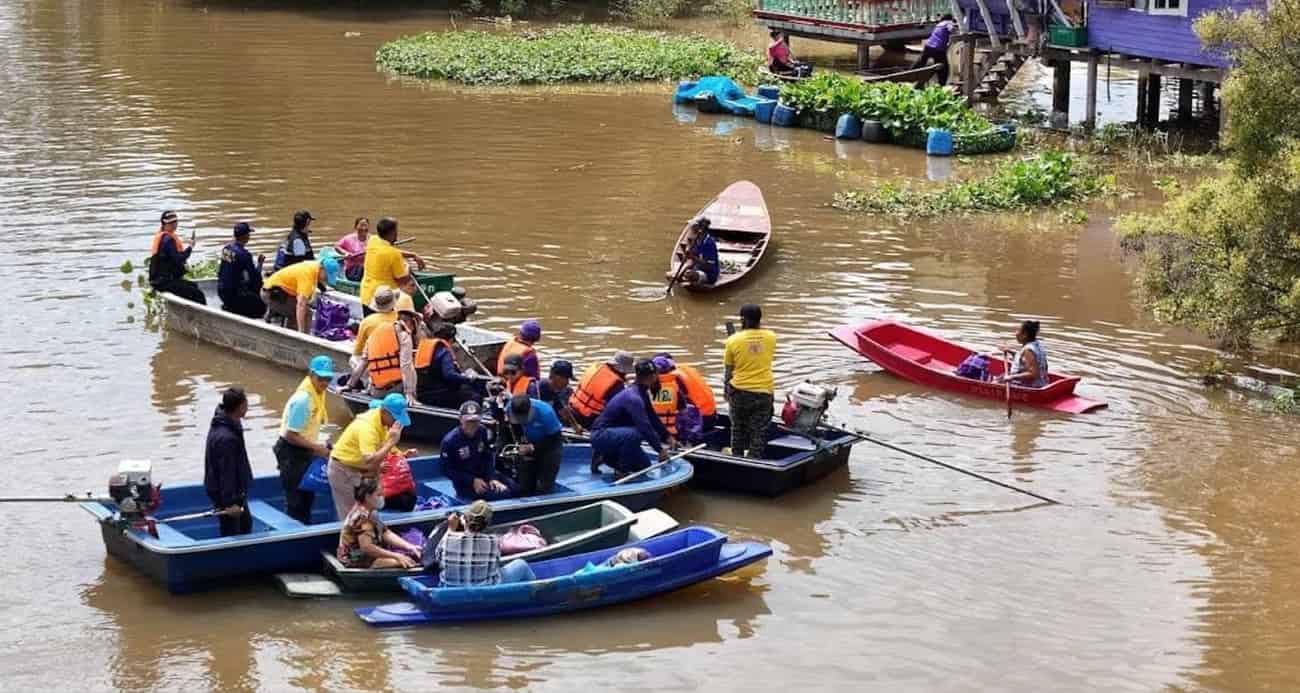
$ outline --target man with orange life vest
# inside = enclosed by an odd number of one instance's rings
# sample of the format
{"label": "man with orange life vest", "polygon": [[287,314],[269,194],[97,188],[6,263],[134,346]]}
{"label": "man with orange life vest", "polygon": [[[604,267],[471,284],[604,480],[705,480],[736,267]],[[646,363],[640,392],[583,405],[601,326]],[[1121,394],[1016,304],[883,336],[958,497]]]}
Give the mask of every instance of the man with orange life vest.
{"label": "man with orange life vest", "polygon": [[364,354],[369,338],[378,327],[394,324],[398,318],[396,307],[399,291],[387,286],[380,286],[374,293],[369,305],[371,312],[362,319],[357,327],[352,356],[349,362],[351,367],[355,367],[356,363]]}
{"label": "man with orange life vest", "polygon": [[193,246],[187,248],[176,233],[178,222],[178,214],[169,210],[162,213],[160,220],[160,228],[153,237],[150,256],[148,260],[148,280],[154,291],[171,293],[181,298],[201,304],[206,304],[205,296],[195,283],[184,278],[187,269],[186,264],[191,255]]}
{"label": "man with orange life vest", "polygon": [[664,354],[654,357],[651,361],[655,367],[659,383],[659,389],[653,395],[651,402],[655,413],[672,436],[678,437],[677,419],[679,414],[686,406],[686,386],[680,377],[674,372],[675,366],[674,362]]}
{"label": "man with orange life vest", "polygon": [[668,352],[662,352],[655,355],[654,359],[657,365],[661,358],[666,359],[673,367],[668,371],[679,377],[684,388],[686,401],[697,409],[700,415],[703,430],[708,432],[715,424],[717,411],[716,398],[711,387],[700,371],[694,367],[689,365],[676,363]]}
{"label": "man with orange life vest", "polygon": [[522,323],[517,334],[511,337],[503,347],[500,353],[497,364],[497,373],[501,375],[507,358],[513,355],[518,355],[522,361],[522,373],[535,381],[541,378],[537,353],[534,345],[540,340],[542,333],[541,324],[536,320],[531,319]]}
{"label": "man with orange life vest", "polygon": [[416,374],[415,359],[418,336],[419,317],[410,295],[403,292],[398,295],[396,306],[398,319],[390,325],[382,325],[374,329],[368,340],[364,353],[359,357],[347,384],[347,389],[358,389],[363,374],[368,374],[369,380],[368,394],[378,400],[391,393],[398,392],[404,394],[408,404],[417,404],[418,379]]}
{"label": "man with orange life vest", "polygon": [[534,398],[538,398],[538,391],[537,380],[525,374],[523,358],[517,354],[513,354],[504,358],[498,371],[504,382],[506,393],[511,396],[524,395]]}
{"label": "man with orange life vest", "polygon": [[589,429],[611,399],[625,388],[627,375],[634,369],[634,358],[628,351],[618,351],[610,361],[589,366],[580,379],[577,387],[569,400],[570,407],[577,421],[585,428]]}
{"label": "man with orange life vest", "polygon": [[461,371],[455,360],[453,346],[456,334],[456,325],[443,322],[434,327],[431,337],[420,340],[416,353],[415,362],[418,384],[417,392],[419,401],[430,406],[458,409],[464,402],[481,400],[482,394],[475,386],[477,382],[472,373],[468,375]]}

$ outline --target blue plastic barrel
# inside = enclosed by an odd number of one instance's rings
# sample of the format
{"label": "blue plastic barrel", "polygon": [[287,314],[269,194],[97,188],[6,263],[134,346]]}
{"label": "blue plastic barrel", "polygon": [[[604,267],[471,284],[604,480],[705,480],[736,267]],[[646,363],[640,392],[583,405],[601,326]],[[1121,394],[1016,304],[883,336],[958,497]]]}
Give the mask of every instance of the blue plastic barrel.
{"label": "blue plastic barrel", "polygon": [[778,102],[776,100],[764,99],[759,101],[755,104],[754,113],[754,117],[758,122],[767,124],[772,122],[773,114]]}
{"label": "blue plastic barrel", "polygon": [[838,118],[835,129],[835,135],[836,139],[859,139],[862,135],[862,120],[856,116],[850,113],[844,113]]}
{"label": "blue plastic barrel", "polygon": [[785,127],[794,127],[797,114],[796,110],[784,104],[778,103],[774,109],[771,121],[773,125]]}
{"label": "blue plastic barrel", "polygon": [[690,103],[693,99],[693,94],[690,92],[697,86],[698,82],[694,81],[680,81],[674,96],[675,103]]}
{"label": "blue plastic barrel", "polygon": [[936,128],[932,128],[927,131],[927,138],[926,151],[928,155],[937,156],[952,156],[954,149],[954,143],[952,133],[944,129]]}
{"label": "blue plastic barrel", "polygon": [[758,85],[756,95],[760,98],[765,99],[778,100],[780,89],[780,85]]}

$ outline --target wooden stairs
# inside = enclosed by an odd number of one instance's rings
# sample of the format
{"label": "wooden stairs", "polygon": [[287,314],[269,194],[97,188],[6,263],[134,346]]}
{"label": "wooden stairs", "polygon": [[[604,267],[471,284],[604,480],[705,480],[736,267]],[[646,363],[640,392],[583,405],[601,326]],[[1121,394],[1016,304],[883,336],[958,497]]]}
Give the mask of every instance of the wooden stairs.
{"label": "wooden stairs", "polygon": [[974,99],[978,101],[991,102],[996,100],[1001,93],[1029,59],[1022,53],[993,49],[984,49],[978,52],[976,71],[976,87],[974,91]]}

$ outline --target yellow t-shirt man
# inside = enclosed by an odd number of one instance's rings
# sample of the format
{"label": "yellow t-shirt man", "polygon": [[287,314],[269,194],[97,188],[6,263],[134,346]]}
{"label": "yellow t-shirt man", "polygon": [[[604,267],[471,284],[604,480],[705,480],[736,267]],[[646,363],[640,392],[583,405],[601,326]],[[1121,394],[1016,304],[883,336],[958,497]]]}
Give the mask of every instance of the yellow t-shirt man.
{"label": "yellow t-shirt man", "polygon": [[776,337],[773,331],[766,329],[744,329],[727,338],[724,345],[724,366],[732,370],[731,385],[735,389],[764,394],[774,394],[774,378],[772,368],[775,353]]}
{"label": "yellow t-shirt man", "polygon": [[304,296],[310,299],[315,293],[322,278],[321,265],[319,261],[301,261],[277,271],[266,280],[265,286],[267,290],[278,287],[291,296],[298,297]]}
{"label": "yellow t-shirt man", "polygon": [[354,343],[353,356],[362,356],[370,336],[376,328],[394,323],[398,317],[398,313],[394,310],[384,313],[373,313],[362,320],[358,325],[356,339]]}
{"label": "yellow t-shirt man", "polygon": [[367,240],[363,279],[360,287],[359,298],[364,305],[370,304],[377,289],[382,286],[398,287],[399,280],[409,275],[409,269],[399,249],[375,234],[371,234]]}
{"label": "yellow t-shirt man", "polygon": [[340,463],[363,471],[369,470],[363,459],[367,456],[372,455],[382,447],[387,440],[388,430],[383,424],[381,416],[381,409],[376,408],[356,416],[347,426],[336,442],[331,452],[331,457]]}

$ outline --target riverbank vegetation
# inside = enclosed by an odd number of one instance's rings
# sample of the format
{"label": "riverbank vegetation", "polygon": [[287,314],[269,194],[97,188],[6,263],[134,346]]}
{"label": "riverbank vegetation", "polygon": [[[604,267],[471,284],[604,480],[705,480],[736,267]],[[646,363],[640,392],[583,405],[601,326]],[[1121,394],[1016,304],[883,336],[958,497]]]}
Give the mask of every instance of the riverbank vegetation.
{"label": "riverbank vegetation", "polygon": [[981,134],[993,130],[993,125],[988,119],[971,109],[960,96],[940,88],[915,89],[912,85],[892,82],[870,83],[834,72],[823,72],[807,80],[781,86],[780,101],[800,112],[820,112],[835,117],[848,112],[864,120],[879,121],[895,141],[909,141],[924,137],[928,128],[940,128],[948,130],[957,136]]}
{"label": "riverbank vegetation", "polygon": [[[989,176],[948,185],[935,190],[917,189],[886,183],[872,189],[837,193],[833,206],[846,211],[885,214],[906,217],[924,217],[984,212],[1017,211],[1039,207],[1077,203],[1116,189],[1115,176],[1102,174],[1092,162],[1071,153],[1054,150],[1026,158],[1004,162]],[[1065,218],[1074,221],[1085,220],[1087,215],[1073,209]]]}
{"label": "riverbank vegetation", "polygon": [[757,53],[747,52],[723,40],[606,26],[565,25],[539,32],[493,33],[474,31],[437,32],[405,37],[381,46],[376,55],[378,65],[400,75],[452,80],[473,85],[543,84],[567,82],[621,82],[687,79],[712,74],[723,74],[743,83],[754,83],[763,60]]}
{"label": "riverbank vegetation", "polygon": [[1159,213],[1123,217],[1119,225],[1125,248],[1141,260],[1138,279],[1140,295],[1159,320],[1203,330],[1230,348],[1247,348],[1256,335],[1300,339],[1300,93],[1294,87],[1294,66],[1300,65],[1300,44],[1292,39],[1300,30],[1300,0],[1276,0],[1265,14],[1253,11],[1237,15],[1214,13],[1197,20],[1196,29],[1208,47],[1226,52],[1236,64],[1223,88],[1230,115],[1226,136],[1227,159],[1218,176],[1176,193]]}

